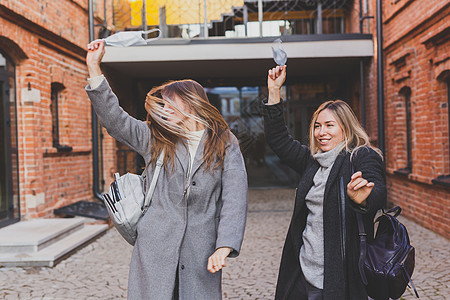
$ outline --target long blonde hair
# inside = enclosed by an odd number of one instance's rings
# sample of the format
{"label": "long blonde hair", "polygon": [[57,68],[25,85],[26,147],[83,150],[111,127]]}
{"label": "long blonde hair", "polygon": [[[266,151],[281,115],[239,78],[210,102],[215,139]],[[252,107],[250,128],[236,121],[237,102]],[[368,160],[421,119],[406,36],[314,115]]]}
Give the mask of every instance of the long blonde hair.
{"label": "long blonde hair", "polygon": [[[201,124],[206,128],[207,139],[205,145],[203,159],[206,164],[206,169],[212,169],[218,167],[223,167],[226,146],[230,140],[229,127],[218,110],[211,104],[203,87],[198,83],[192,80],[183,80],[179,81],[171,81],[151,89],[146,98],[145,106],[147,113],[147,120],[151,133],[152,142],[150,150],[151,156],[150,163],[155,163],[162,150],[164,150],[164,164],[166,168],[169,162],[174,168],[175,148],[177,143],[182,142],[186,146],[185,140],[190,135],[182,125],[167,121],[169,115],[163,108],[165,102],[170,103],[173,108],[184,116]],[[178,96],[182,100],[184,105],[190,113],[180,110],[172,100],[174,96]]]}
{"label": "long blonde hair", "polygon": [[309,131],[310,150],[312,155],[316,154],[319,150],[319,146],[314,136],[314,125],[318,117],[319,113],[327,109],[334,117],[343,131],[344,139],[344,146],[345,150],[353,155],[357,150],[364,146],[372,148],[383,158],[381,151],[377,148],[371,145],[369,137],[364,129],[359,122],[350,106],[345,102],[341,100],[323,102],[314,113],[311,120]]}

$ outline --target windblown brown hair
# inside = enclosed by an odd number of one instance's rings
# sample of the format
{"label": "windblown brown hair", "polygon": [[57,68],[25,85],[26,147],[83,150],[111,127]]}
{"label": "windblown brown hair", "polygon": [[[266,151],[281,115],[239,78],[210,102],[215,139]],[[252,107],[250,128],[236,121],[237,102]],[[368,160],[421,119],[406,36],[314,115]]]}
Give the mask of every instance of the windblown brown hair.
{"label": "windblown brown hair", "polygon": [[[206,168],[211,170],[217,167],[223,167],[226,149],[227,145],[230,141],[230,133],[228,125],[218,110],[211,104],[203,87],[195,81],[191,80],[182,80],[180,81],[171,81],[151,89],[146,98],[145,107],[147,111],[147,122],[151,132],[151,149],[150,147],[151,158],[150,163],[155,164],[158,157],[163,149],[164,151],[164,165],[166,169],[169,163],[174,167],[175,151],[177,143],[183,143],[186,148],[186,140],[188,133],[183,126],[167,121],[168,114],[163,110],[164,103],[169,102],[175,110],[188,117],[205,126],[207,137],[204,148],[203,160],[206,162]],[[181,111],[172,100],[174,96],[178,96],[183,101],[187,111]]]}

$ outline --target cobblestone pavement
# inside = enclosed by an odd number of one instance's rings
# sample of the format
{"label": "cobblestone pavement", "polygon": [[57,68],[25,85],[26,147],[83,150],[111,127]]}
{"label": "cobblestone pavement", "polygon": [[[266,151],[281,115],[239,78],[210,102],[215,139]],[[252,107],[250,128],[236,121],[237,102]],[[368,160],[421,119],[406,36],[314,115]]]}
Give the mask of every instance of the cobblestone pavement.
{"label": "cobblestone pavement", "polygon": [[[132,249],[115,230],[111,229],[106,234],[60,263],[55,268],[0,268],[0,299],[126,299],[128,267]],[[223,274],[223,289],[224,299],[273,299],[282,246],[292,212],[294,191],[289,189],[276,190],[251,190],[247,227],[241,254],[237,259],[229,259]],[[402,219],[409,231],[411,242],[416,247],[416,267],[412,277],[422,299],[450,299],[450,241],[403,218]],[[402,299],[416,299],[408,288]]]}

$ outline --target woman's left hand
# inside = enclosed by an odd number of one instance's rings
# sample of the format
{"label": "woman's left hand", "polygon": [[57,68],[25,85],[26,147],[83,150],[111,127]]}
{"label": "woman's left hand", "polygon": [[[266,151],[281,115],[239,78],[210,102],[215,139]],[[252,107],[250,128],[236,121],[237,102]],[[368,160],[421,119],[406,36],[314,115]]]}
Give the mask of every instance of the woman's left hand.
{"label": "woman's left hand", "polygon": [[212,273],[214,273],[220,270],[224,267],[226,266],[226,261],[225,263],[226,257],[230,254],[231,250],[232,249],[227,247],[223,247],[218,249],[209,257],[208,261],[207,270]]}
{"label": "woman's left hand", "polygon": [[347,186],[347,194],[353,201],[359,205],[366,206],[365,200],[367,199],[371,192],[374,186],[374,182],[369,182],[362,177],[362,172],[358,171],[351,176],[351,180]]}

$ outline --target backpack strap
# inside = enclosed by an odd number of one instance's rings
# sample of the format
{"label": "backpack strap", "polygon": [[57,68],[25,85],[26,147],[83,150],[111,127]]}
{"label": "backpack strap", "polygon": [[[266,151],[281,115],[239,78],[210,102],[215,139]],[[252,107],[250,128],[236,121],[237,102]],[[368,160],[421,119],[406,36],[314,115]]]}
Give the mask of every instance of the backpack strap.
{"label": "backpack strap", "polygon": [[[391,213],[395,212],[393,216],[395,219],[399,214],[400,216],[401,211],[402,211],[400,207],[399,206],[395,206],[397,207],[394,207],[387,211],[386,213]],[[384,210],[383,211],[384,213]]]}
{"label": "backpack strap", "polygon": [[156,166],[148,192],[146,193],[143,210],[143,213],[145,213],[150,205],[152,196],[154,192],[161,168],[163,164],[164,154],[164,149],[160,154],[157,160],[156,165]]}
{"label": "backpack strap", "polygon": [[364,228],[364,225],[362,217],[359,213],[356,213],[356,215],[358,226],[359,235],[360,243],[360,253],[358,262],[358,266],[362,282],[366,285],[368,284],[368,283],[364,269],[364,265],[366,256],[367,246],[367,241],[366,237],[367,235]]}
{"label": "backpack strap", "polygon": [[[364,268],[365,261],[367,249],[367,235],[365,231],[363,219],[361,214],[357,212],[356,215],[357,222],[358,228],[358,232],[360,243],[360,253],[358,261],[358,267],[361,278],[363,284],[367,286],[368,283]],[[354,167],[352,159],[350,156],[351,174],[354,174]]]}
{"label": "backpack strap", "polygon": [[402,263],[402,269],[405,276],[406,274],[406,276],[414,291],[417,298],[419,298],[418,292],[417,291],[410,276],[405,268],[405,267]]}

